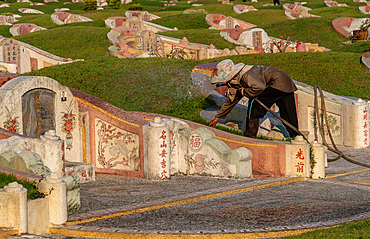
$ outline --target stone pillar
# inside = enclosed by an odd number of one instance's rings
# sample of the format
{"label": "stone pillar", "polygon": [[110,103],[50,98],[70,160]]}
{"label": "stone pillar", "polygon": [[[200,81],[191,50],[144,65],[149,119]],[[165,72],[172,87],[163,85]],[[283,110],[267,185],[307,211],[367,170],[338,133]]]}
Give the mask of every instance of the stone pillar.
{"label": "stone pillar", "polygon": [[286,176],[299,177],[309,177],[310,173],[310,148],[308,143],[304,140],[302,136],[298,135],[295,139],[291,141],[291,144],[287,145],[286,146]]}
{"label": "stone pillar", "polygon": [[326,154],[326,148],[324,145],[320,144],[315,140],[312,145],[313,149],[314,157],[314,159],[316,162],[314,167],[313,170],[312,178],[321,178],[321,179],[325,178],[325,172]]}
{"label": "stone pillar", "polygon": [[27,199],[27,190],[21,185],[16,182],[13,182],[4,187],[4,189],[0,189],[0,227],[10,228],[14,228],[19,230],[19,234],[28,232],[28,222]]}
{"label": "stone pillar", "polygon": [[170,178],[170,139],[171,137],[169,128],[165,121],[164,121],[159,117],[155,117],[154,122],[151,122],[143,127],[144,143],[144,177],[151,180],[166,179]]}
{"label": "stone pillar", "polygon": [[50,223],[54,225],[59,225],[64,224],[67,220],[67,186],[65,182],[55,173],[51,173],[46,179],[40,182],[38,187],[40,192],[47,194],[46,196],[49,200],[49,207]]}
{"label": "stone pillar", "polygon": [[[34,146],[40,149],[44,146],[42,145],[46,145],[48,146],[44,148],[44,153],[43,157],[44,165],[48,167],[52,172],[56,172],[58,176],[59,177],[63,177],[65,173],[64,150],[64,140],[60,139],[60,137],[56,135],[56,134],[55,130],[50,130],[40,137],[41,139],[41,144],[36,145]],[[77,157],[80,155],[76,156]]]}
{"label": "stone pillar", "polygon": [[344,121],[343,125],[344,127],[344,145],[349,147],[360,148],[365,148],[369,146],[369,104],[361,99],[358,99],[356,103],[350,104],[345,104]]}

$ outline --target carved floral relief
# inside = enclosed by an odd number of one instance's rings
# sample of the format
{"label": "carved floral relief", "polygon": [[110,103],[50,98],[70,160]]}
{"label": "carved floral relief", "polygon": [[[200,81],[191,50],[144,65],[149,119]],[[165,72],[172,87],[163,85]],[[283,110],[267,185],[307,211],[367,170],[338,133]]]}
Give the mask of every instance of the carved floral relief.
{"label": "carved floral relief", "polygon": [[192,168],[196,171],[194,172],[200,173],[205,172],[209,173],[210,169],[217,169],[220,163],[218,162],[213,158],[209,159],[207,155],[197,154],[194,157],[194,154],[190,154],[192,155],[184,155],[184,157],[188,164],[189,168]]}
{"label": "carved floral relief", "polygon": [[72,149],[73,143],[73,136],[71,132],[74,128],[76,124],[76,115],[74,114],[73,113],[72,107],[74,99],[72,99],[69,105],[69,106],[66,107],[66,112],[61,112],[63,116],[62,116],[61,120],[62,124],[62,132],[66,133],[66,141],[65,139],[66,145],[66,149]]}
{"label": "carved floral relief", "polygon": [[6,121],[3,122],[4,126],[4,129],[14,133],[19,133],[19,125],[18,118],[20,117],[14,117],[12,112],[5,106],[5,107],[7,111],[6,117]]}
{"label": "carved floral relief", "polygon": [[139,135],[126,131],[95,117],[95,131],[97,147],[97,162],[96,164],[98,168],[113,169],[132,171],[139,171],[140,167],[139,146]]}

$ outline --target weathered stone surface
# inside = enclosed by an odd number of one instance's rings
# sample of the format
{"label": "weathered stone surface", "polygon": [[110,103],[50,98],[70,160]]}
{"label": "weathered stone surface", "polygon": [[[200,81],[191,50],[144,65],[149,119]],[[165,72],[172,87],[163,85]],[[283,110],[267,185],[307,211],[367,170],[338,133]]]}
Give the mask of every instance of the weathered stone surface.
{"label": "weathered stone surface", "polygon": [[74,176],[65,176],[64,178],[63,176],[63,181],[66,183],[67,187],[67,199],[68,211],[73,211],[78,210],[81,208],[80,193],[80,181],[78,177]]}
{"label": "weathered stone surface", "polygon": [[39,175],[40,175],[44,177],[48,176],[51,172],[51,170],[47,167],[45,165],[37,164],[38,165],[33,165],[28,168],[29,172]]}
{"label": "weathered stone surface", "polygon": [[10,162],[4,157],[0,155],[0,167],[9,168],[10,166]]}
{"label": "weathered stone surface", "polygon": [[20,155],[14,155],[10,160],[10,168],[12,168],[12,169],[24,172],[29,172],[27,165],[23,159]]}
{"label": "weathered stone surface", "polygon": [[43,165],[43,162],[41,156],[36,153],[29,151],[23,151],[18,154],[18,155],[22,157],[28,168],[35,165]]}
{"label": "weathered stone surface", "polygon": [[183,128],[177,132],[184,138],[183,142],[187,142],[188,145],[184,155],[179,155],[179,161],[184,161],[187,167],[186,172],[191,175],[193,174],[214,176],[231,178],[246,178],[252,176],[252,166],[251,162],[252,154],[248,149],[242,147],[232,150],[222,141],[217,139],[216,138],[213,132],[205,128],[201,127],[193,131],[188,128]]}
{"label": "weathered stone surface", "polygon": [[0,189],[0,227],[11,228],[19,229],[19,233],[27,233],[28,229],[27,220],[27,190],[20,185],[16,182],[13,182],[3,188],[5,189]]}

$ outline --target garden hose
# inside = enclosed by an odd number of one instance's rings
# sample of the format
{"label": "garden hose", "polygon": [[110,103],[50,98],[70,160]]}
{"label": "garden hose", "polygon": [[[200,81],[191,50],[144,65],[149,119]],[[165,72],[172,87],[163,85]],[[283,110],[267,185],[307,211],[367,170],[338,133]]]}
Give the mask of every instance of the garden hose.
{"label": "garden hose", "polygon": [[[364,163],[358,162],[348,157],[342,152],[338,149],[334,142],[329,126],[328,122],[326,109],[324,97],[323,93],[320,87],[314,86],[314,91],[315,95],[314,100],[314,109],[315,107],[314,116],[314,122],[317,122],[320,133],[323,140],[324,145],[331,151],[339,155],[336,158],[332,159],[328,159],[328,162],[333,162],[341,158],[343,158],[347,161],[354,164],[364,167],[370,168],[370,165]],[[321,98],[322,111],[324,112],[324,117],[321,119],[325,118],[325,122],[327,127],[327,131],[330,138],[333,146],[334,148],[330,147],[326,141],[324,135],[324,125],[322,122],[321,124],[319,120],[316,120],[316,116],[319,115],[319,110],[317,106],[317,97],[318,99],[317,93],[317,89],[319,89]],[[309,144],[311,144],[305,136],[295,127],[285,120],[283,119],[274,112],[269,108],[256,98],[253,99],[258,103],[265,109],[278,119],[284,124],[291,128],[292,129],[297,133],[303,137]],[[315,131],[315,140],[317,140],[317,132],[316,127],[314,127]]]}
{"label": "garden hose", "polygon": [[[370,168],[370,165],[360,162],[358,162],[348,157],[342,152],[338,149],[333,139],[330,129],[328,121],[326,108],[323,91],[320,87],[314,86],[314,122],[317,122],[321,137],[324,144],[328,149],[329,150],[339,155],[336,158],[332,159],[328,159],[328,162],[333,162],[341,158],[342,158],[351,163],[361,166],[365,167]],[[317,116],[319,115],[317,90],[319,90],[321,99],[321,109],[323,113],[321,119],[321,120],[325,120],[326,127],[327,129],[326,130],[331,141],[333,148],[329,146],[325,139],[324,131],[325,132],[324,126],[324,122],[320,122],[320,120],[317,120]],[[314,124],[315,134],[315,138],[317,141],[317,134],[315,125]]]}

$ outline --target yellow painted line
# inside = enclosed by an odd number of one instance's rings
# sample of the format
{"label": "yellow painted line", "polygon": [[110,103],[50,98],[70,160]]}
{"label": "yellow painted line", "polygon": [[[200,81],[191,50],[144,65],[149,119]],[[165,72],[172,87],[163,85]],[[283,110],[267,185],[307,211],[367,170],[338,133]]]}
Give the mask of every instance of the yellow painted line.
{"label": "yellow painted line", "polygon": [[149,121],[154,122],[154,119],[144,117],[140,117],[143,119]]}
{"label": "yellow painted line", "polygon": [[120,122],[133,127],[140,127],[139,125],[126,121],[108,112],[93,104],[89,102],[78,97],[74,97],[78,99],[77,100],[102,113]]}
{"label": "yellow painted line", "polygon": [[354,182],[354,183],[362,185],[370,186],[370,183],[362,182]]}
{"label": "yellow painted line", "polygon": [[49,233],[54,234],[69,236],[83,237],[98,238],[110,238],[114,239],[118,238],[133,239],[187,239],[185,238],[194,239],[235,239],[258,238],[273,238],[300,235],[304,233],[320,229],[326,229],[329,227],[322,227],[324,228],[306,229],[295,230],[285,231],[267,232],[255,233],[234,233],[226,234],[228,233],[220,234],[136,234],[114,233],[105,232],[87,231],[82,231],[65,229],[57,228],[49,228]]}
{"label": "yellow painted line", "polygon": [[16,235],[19,235],[19,230],[0,230],[0,239],[4,238],[8,238],[12,237]]}
{"label": "yellow painted line", "polygon": [[278,148],[278,146],[276,145],[257,144],[250,143],[246,143],[238,141],[228,139],[220,137],[216,137],[216,138],[221,140],[225,142],[228,142],[236,144],[243,146],[251,147],[255,147],[270,148]]}
{"label": "yellow painted line", "polygon": [[271,183],[245,188],[237,189],[229,191],[218,193],[202,196],[181,200],[173,202],[156,205],[147,207],[130,210],[116,213],[109,214],[102,216],[85,219],[70,222],[66,222],[65,225],[67,226],[85,223],[95,221],[127,215],[138,213],[155,210],[179,205],[199,201],[219,197],[239,193],[254,190],[275,186],[286,184],[294,182],[297,182],[305,180],[305,178],[295,178],[291,179],[277,182]]}
{"label": "yellow painted line", "polygon": [[358,173],[370,170],[370,168],[366,168],[366,169],[359,170],[345,173],[334,175],[328,176],[325,178],[332,178],[348,175]]}

